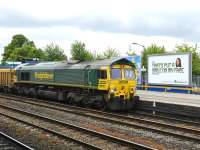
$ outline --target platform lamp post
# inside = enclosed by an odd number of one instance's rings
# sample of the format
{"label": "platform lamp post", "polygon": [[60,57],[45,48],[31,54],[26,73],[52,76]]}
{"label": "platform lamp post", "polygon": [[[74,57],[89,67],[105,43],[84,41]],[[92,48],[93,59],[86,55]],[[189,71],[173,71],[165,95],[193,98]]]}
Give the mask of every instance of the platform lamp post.
{"label": "platform lamp post", "polygon": [[144,48],[145,50],[145,46],[141,44],[135,42],[131,43],[134,45],[138,45]]}
{"label": "platform lamp post", "polygon": [[[144,79],[144,73],[146,70],[146,68],[144,68],[144,65],[141,69],[142,73],[142,85],[144,85],[145,84]],[[135,42],[134,42],[130,44],[137,45],[143,47],[143,52],[144,50],[146,47],[143,45],[139,43]]]}

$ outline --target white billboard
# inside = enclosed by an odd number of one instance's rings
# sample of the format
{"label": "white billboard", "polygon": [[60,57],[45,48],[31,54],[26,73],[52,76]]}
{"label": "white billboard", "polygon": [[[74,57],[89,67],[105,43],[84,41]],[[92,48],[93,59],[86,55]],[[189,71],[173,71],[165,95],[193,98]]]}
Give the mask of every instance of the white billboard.
{"label": "white billboard", "polygon": [[192,74],[192,57],[191,53],[179,53],[175,54],[155,55],[148,56],[148,84],[165,85],[185,86],[191,86]]}

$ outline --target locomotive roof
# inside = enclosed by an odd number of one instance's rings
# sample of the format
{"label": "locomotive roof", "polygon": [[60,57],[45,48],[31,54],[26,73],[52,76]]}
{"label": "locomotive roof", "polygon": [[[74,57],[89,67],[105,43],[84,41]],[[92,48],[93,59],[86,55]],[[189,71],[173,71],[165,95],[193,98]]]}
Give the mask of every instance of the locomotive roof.
{"label": "locomotive roof", "polygon": [[35,64],[26,64],[20,65],[15,69],[20,70],[24,70],[41,69],[74,69],[83,69],[87,67],[91,68],[92,69],[98,69],[103,66],[110,66],[116,64],[129,64],[134,66],[134,63],[125,58],[111,58],[113,59],[108,59],[92,61],[85,61],[77,63],[70,63],[65,61],[61,62],[43,62]]}

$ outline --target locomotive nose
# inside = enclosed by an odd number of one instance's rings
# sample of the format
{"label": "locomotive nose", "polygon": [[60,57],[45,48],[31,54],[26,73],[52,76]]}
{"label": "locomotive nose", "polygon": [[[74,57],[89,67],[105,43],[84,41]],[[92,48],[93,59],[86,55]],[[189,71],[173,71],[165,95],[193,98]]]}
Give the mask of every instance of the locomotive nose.
{"label": "locomotive nose", "polygon": [[129,99],[130,95],[129,88],[130,90],[129,85],[127,80],[123,80],[119,81],[118,84],[117,82],[113,88],[112,86],[110,92],[111,92],[113,96],[118,97],[124,100],[125,100]]}

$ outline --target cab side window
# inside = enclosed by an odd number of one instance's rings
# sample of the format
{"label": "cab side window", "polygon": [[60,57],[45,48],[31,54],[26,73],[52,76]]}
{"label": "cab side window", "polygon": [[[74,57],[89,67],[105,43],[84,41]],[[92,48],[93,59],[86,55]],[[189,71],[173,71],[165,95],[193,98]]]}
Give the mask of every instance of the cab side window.
{"label": "cab side window", "polygon": [[100,79],[107,79],[107,71],[105,70],[97,70],[97,78]]}
{"label": "cab side window", "polygon": [[28,72],[21,72],[21,80],[24,81],[30,81],[30,73]]}

